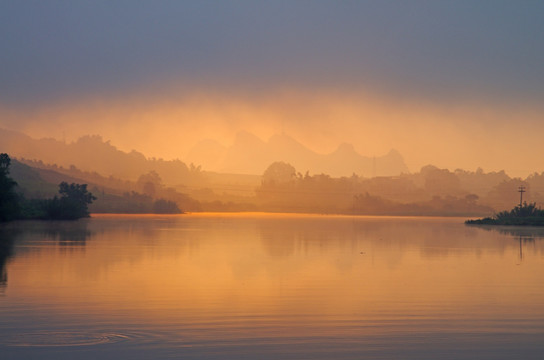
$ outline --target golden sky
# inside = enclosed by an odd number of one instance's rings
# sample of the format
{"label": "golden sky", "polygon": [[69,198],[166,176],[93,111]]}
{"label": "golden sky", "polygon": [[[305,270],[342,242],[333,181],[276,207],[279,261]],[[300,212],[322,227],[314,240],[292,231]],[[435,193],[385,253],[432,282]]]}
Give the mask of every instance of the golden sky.
{"label": "golden sky", "polygon": [[465,103],[439,104],[416,99],[401,99],[375,95],[365,92],[337,93],[307,90],[277,92],[251,97],[236,94],[207,93],[181,94],[179,100],[171,96],[165,98],[136,95],[109,99],[92,99],[48,106],[28,112],[20,111],[3,116],[24,119],[14,128],[35,137],[50,137],[72,141],[85,134],[99,134],[124,151],[137,150],[148,156],[169,159],[182,158],[201,139],[214,139],[226,146],[231,145],[236,133],[243,130],[251,132],[264,140],[283,131],[317,152],[322,153],[332,152],[343,142],[351,143],[358,152],[367,156],[381,156],[394,147],[403,155],[410,170],[415,172],[425,165],[430,164],[451,169],[461,168],[471,170],[481,167],[486,171],[506,170],[511,176],[524,176],[544,169],[544,160],[538,150],[544,130],[541,120],[544,111],[538,106],[517,108],[509,104]]}
{"label": "golden sky", "polygon": [[543,2],[479,1],[386,2],[378,1],[338,2],[331,1],[217,2],[198,1],[153,3],[124,1],[65,2],[45,3],[38,1],[0,3],[0,47],[4,50],[0,72],[0,127],[23,131],[34,137],[52,137],[70,141],[87,134],[98,134],[124,151],[135,149],[149,156],[181,159],[198,140],[214,139],[228,147],[238,131],[249,131],[264,140],[283,131],[319,153],[331,152],[343,142],[351,143],[363,156],[381,156],[394,147],[403,155],[411,172],[429,163],[443,168],[493,171],[504,169],[514,177],[544,171],[540,136],[543,132],[544,56]]}

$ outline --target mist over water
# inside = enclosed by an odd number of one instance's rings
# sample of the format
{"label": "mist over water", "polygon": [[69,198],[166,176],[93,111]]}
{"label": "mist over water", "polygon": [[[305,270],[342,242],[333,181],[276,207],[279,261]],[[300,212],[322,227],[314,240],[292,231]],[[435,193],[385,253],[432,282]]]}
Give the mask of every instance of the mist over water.
{"label": "mist over water", "polygon": [[538,358],[544,349],[544,292],[542,285],[544,255],[543,232],[529,228],[522,231],[464,226],[462,219],[258,214],[196,214],[176,216],[98,216],[78,222],[40,222],[14,223],[2,228],[1,235],[7,245],[1,252],[2,280],[0,287],[0,347],[3,359],[39,358],[48,359],[143,358],[272,359],[358,359],[362,358],[453,359],[464,358],[485,359]]}

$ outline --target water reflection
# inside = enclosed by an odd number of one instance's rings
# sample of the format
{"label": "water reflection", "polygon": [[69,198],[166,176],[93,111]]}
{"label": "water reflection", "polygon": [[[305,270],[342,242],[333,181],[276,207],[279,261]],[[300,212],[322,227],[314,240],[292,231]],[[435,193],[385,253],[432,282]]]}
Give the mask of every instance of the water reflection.
{"label": "water reflection", "polygon": [[37,241],[53,241],[57,242],[59,246],[84,246],[87,240],[92,234],[88,227],[88,218],[76,221],[30,221],[18,222],[5,225],[3,230],[11,232],[21,237],[22,241],[30,239]]}
{"label": "water reflection", "polygon": [[501,226],[479,225],[468,225],[467,227],[480,229],[487,231],[494,231],[503,234],[510,235],[517,238],[521,236],[522,238],[529,239],[537,240],[544,239],[544,227],[518,226]]}
{"label": "water reflection", "polygon": [[[69,223],[28,223],[12,236],[11,247],[3,263],[9,274],[9,287],[0,301],[0,350],[9,350],[15,359],[22,354],[15,347],[16,339],[27,339],[34,344],[24,355],[57,358],[105,357],[91,351],[67,351],[61,354],[45,348],[47,339],[56,339],[55,344],[92,342],[106,334],[118,334],[123,341],[104,341],[92,346],[110,346],[117,351],[116,358],[351,358],[463,358],[471,350],[481,358],[494,358],[503,351],[515,349],[525,358],[544,350],[541,340],[544,336],[544,290],[541,285],[544,260],[542,242],[512,241],[513,234],[464,226],[462,219],[400,218],[242,214],[197,214],[176,216],[98,216],[85,222]],[[517,266],[521,254],[524,266]],[[2,342],[7,333],[11,341]]]}
{"label": "water reflection", "polygon": [[537,251],[544,255],[544,249],[541,247],[536,245],[536,243],[544,239],[544,227],[518,226],[501,226],[479,225],[469,225],[469,227],[481,230],[482,231],[495,232],[505,236],[515,241],[519,246],[519,252],[518,254],[519,260],[518,264],[523,263],[524,257],[524,251],[530,250],[534,252]]}
{"label": "water reflection", "polygon": [[7,285],[8,277],[6,266],[7,261],[13,256],[13,245],[18,232],[20,232],[16,229],[9,228],[6,226],[2,226],[0,229],[0,294],[3,294],[5,286]]}
{"label": "water reflection", "polygon": [[34,221],[18,222],[7,224],[3,224],[0,228],[0,288],[4,289],[8,283],[8,276],[6,265],[9,259],[15,257],[16,255],[21,256],[28,252],[34,252],[51,247],[51,243],[57,244],[60,251],[83,251],[87,239],[91,236],[91,232],[87,228],[87,220],[79,221]]}

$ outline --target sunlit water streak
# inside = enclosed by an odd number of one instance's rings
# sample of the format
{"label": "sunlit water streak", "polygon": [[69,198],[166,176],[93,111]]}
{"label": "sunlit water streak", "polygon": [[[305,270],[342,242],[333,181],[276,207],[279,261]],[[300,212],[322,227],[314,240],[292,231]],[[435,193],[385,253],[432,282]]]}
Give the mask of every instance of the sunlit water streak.
{"label": "sunlit water streak", "polygon": [[0,261],[3,281],[0,285],[0,352],[2,359],[182,358],[187,359],[358,359],[362,358],[445,359],[539,359],[544,350],[544,250],[542,229],[488,228],[465,226],[461,219],[362,217],[261,214],[198,214],[175,216],[99,216],[76,222],[27,222],[3,226],[0,233],[3,244]]}

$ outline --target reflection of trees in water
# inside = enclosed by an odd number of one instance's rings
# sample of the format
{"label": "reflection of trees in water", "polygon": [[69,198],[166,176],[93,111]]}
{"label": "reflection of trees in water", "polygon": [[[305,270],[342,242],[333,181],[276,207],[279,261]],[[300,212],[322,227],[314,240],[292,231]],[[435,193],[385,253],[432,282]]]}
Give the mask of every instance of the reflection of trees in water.
{"label": "reflection of trees in water", "polygon": [[518,238],[522,237],[524,241],[532,241],[544,239],[544,228],[524,227],[520,228],[501,228],[497,229],[500,233],[508,235],[512,235],[514,237]]}
{"label": "reflection of trees in water", "polygon": [[508,236],[512,236],[513,239],[519,242],[519,259],[522,263],[524,256],[524,251],[526,251],[525,247],[530,244],[534,246],[536,241],[544,239],[544,229],[540,228],[532,227],[525,227],[507,228],[499,227],[501,228],[493,229],[500,233]]}
{"label": "reflection of trees in water", "polygon": [[34,242],[44,240],[57,242],[60,248],[64,250],[69,249],[79,249],[84,248],[87,239],[91,236],[91,232],[87,229],[87,220],[80,220],[78,221],[27,221],[8,224],[4,227],[0,229],[0,289],[7,286],[8,276],[6,267],[8,260],[27,251],[29,247],[19,246],[15,246],[30,241]]}
{"label": "reflection of trees in water", "polygon": [[[387,259],[392,265],[400,263],[402,259],[410,250],[417,249],[424,257],[441,258],[471,253],[480,256],[486,253],[504,253],[514,250],[518,244],[504,239],[497,241],[497,236],[490,231],[482,232],[479,226],[463,226],[461,222],[428,218],[414,219],[414,218],[316,217],[306,218],[262,219],[257,222],[263,247],[267,254],[274,257],[287,257],[302,253],[340,251],[345,254],[365,255],[367,257],[378,252],[383,259]],[[501,233],[513,238],[524,243],[544,238],[544,228],[523,228],[517,229],[508,228],[500,229]],[[544,251],[539,245],[530,251]],[[500,231],[496,226],[492,229]],[[485,230],[492,230],[489,226]]]}
{"label": "reflection of trees in water", "polygon": [[344,226],[339,226],[338,219],[332,222],[328,219],[311,218],[307,219],[273,219],[261,219],[258,223],[258,227],[260,231],[262,244],[268,255],[275,257],[288,257],[298,252],[307,253],[310,248],[326,251],[328,248],[341,246],[348,242],[352,244],[357,241],[354,231],[353,223],[349,220],[346,220]]}
{"label": "reflection of trees in water", "polygon": [[6,265],[8,261],[13,255],[13,247],[17,234],[20,232],[16,229],[2,228],[0,230],[0,293],[7,284],[8,277],[7,274]]}
{"label": "reflection of trees in water", "polygon": [[72,221],[29,221],[24,223],[24,230],[21,234],[22,242],[31,239],[34,241],[38,239],[58,242],[59,246],[64,247],[84,247],[87,239],[92,235],[87,226],[88,222],[87,218],[82,220]]}
{"label": "reflection of trees in water", "polygon": [[477,229],[466,228],[459,222],[409,218],[329,217],[317,217],[282,219],[262,219],[257,223],[263,248],[270,257],[285,258],[311,254],[322,254],[334,262],[339,269],[347,269],[354,264],[363,261],[380,261],[390,267],[398,267],[410,252],[416,249],[426,257],[436,258],[452,256],[461,253],[476,253],[488,250],[495,251],[506,244],[487,241],[489,237],[480,238]]}
{"label": "reflection of trees in water", "polygon": [[87,239],[91,236],[91,232],[87,229],[87,220],[82,221],[68,222],[49,222],[42,224],[44,225],[43,229],[40,233],[50,240],[58,241],[58,244],[62,247],[84,247]]}
{"label": "reflection of trees in water", "polygon": [[524,242],[539,240],[544,239],[544,227],[518,226],[503,226],[481,225],[470,225],[487,231],[494,231],[504,235],[512,236],[517,240],[521,238]]}
{"label": "reflection of trees in water", "polygon": [[504,226],[482,225],[470,225],[470,227],[484,230],[490,232],[498,233],[505,236],[510,237],[519,244],[519,258],[520,262],[524,260],[525,253],[529,250],[536,253],[544,253],[544,247],[539,246],[539,241],[544,239],[544,227],[522,226]]}

